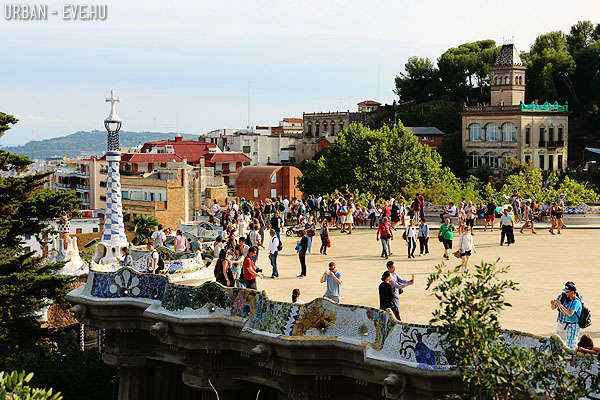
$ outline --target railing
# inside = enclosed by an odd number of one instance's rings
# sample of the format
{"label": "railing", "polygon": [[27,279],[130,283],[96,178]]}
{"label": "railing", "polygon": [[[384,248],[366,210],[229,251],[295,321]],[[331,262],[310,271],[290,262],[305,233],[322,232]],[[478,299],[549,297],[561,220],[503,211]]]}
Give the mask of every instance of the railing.
{"label": "railing", "polygon": [[89,191],[90,187],[89,185],[76,185],[76,190],[85,191]]}
{"label": "railing", "polygon": [[72,189],[71,185],[57,182],[54,185],[57,189],[72,190],[73,188]]}
{"label": "railing", "polygon": [[465,106],[464,109],[465,112],[491,112],[514,111],[520,111],[519,106],[512,106],[514,105],[506,106],[500,106],[482,105],[478,105],[476,106]]}
{"label": "railing", "polygon": [[564,145],[564,141],[560,140],[556,140],[558,141],[549,141],[548,143],[548,147],[563,147]]}

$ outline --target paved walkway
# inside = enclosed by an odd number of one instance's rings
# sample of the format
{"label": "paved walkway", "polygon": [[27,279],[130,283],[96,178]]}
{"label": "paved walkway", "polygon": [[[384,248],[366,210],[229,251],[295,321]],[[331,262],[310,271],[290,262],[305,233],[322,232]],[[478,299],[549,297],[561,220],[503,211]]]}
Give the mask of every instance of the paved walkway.
{"label": "paved walkway", "polygon": [[[560,235],[551,236],[546,229],[539,229],[537,235],[516,233],[516,245],[499,247],[499,229],[492,232],[476,231],[475,238],[477,253],[472,257],[472,262],[493,261],[500,258],[500,263],[511,265],[511,271],[507,277],[520,283],[520,291],[510,295],[508,301],[513,304],[512,308],[500,317],[503,327],[546,335],[553,333],[555,328],[556,312],[549,310],[549,302],[559,294],[566,280],[575,281],[593,315],[600,315],[600,292],[597,288],[600,277],[598,242],[600,233],[589,229],[568,229]],[[362,228],[349,235],[333,232],[331,237],[332,245],[327,256],[319,255],[320,240],[317,236],[312,247],[312,255],[307,256],[308,276],[302,280],[296,278],[300,270],[298,258],[294,250],[296,238],[284,238],[284,251],[279,257],[280,278],[276,280],[266,279],[258,281],[259,289],[266,290],[271,298],[289,301],[293,288],[301,288],[301,300],[308,301],[323,294],[325,289],[319,281],[329,261],[334,261],[343,274],[342,302],[378,307],[378,286],[386,262],[379,257],[381,246],[375,239],[375,231]],[[404,321],[419,323],[427,323],[437,305],[434,298],[425,289],[427,277],[442,260],[442,247],[434,236],[430,241],[430,255],[412,260],[407,260],[405,247],[398,230],[396,240],[392,241],[393,259],[399,273],[406,278],[415,273],[416,285],[407,288],[401,298],[401,314]],[[600,317],[596,317],[593,325],[585,331],[600,342]],[[266,276],[270,276],[270,267],[265,251],[261,250],[258,263],[264,270]],[[452,265],[457,264],[457,260],[452,258]]]}

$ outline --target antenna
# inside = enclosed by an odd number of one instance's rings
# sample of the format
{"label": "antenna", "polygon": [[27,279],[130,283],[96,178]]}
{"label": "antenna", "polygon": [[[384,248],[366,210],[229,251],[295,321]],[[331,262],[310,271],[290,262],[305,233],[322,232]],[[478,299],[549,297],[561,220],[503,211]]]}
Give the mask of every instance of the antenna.
{"label": "antenna", "polygon": [[250,109],[251,111],[251,98],[250,85],[250,81],[248,81],[247,84],[247,112],[248,124],[248,128],[249,130],[252,129],[251,126]]}

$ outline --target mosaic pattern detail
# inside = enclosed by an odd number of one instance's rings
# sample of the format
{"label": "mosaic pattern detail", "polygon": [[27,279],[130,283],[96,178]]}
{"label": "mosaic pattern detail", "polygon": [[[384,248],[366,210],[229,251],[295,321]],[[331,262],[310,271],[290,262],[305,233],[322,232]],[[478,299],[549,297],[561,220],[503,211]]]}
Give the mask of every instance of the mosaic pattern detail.
{"label": "mosaic pattern detail", "polygon": [[90,272],[93,273],[92,287],[90,292],[92,296],[104,298],[142,298],[156,300],[162,300],[164,295],[167,284],[167,278],[163,276],[150,274],[141,274],[134,270],[129,268],[123,268],[114,273]]}
{"label": "mosaic pattern detail", "polygon": [[[104,226],[102,240],[104,242],[109,242],[114,244],[127,243],[127,239],[125,233],[122,208],[120,175],[119,170],[119,161],[108,161],[106,199],[106,208],[104,220]],[[119,152],[108,152],[106,156],[120,156]]]}
{"label": "mosaic pattern detail", "polygon": [[[453,353],[451,348],[446,349],[441,346],[442,339],[435,326],[402,323],[396,320],[390,312],[362,306],[336,304],[320,297],[307,304],[295,304],[270,300],[265,292],[236,288],[226,288],[214,282],[207,282],[200,286],[194,287],[169,283],[167,277],[148,274],[140,274],[130,269],[124,268],[115,273],[102,273],[94,272],[91,296],[107,298],[154,298],[161,302],[160,313],[181,317],[206,318],[218,316],[238,321],[242,324],[242,330],[287,340],[326,339],[363,346],[366,359],[395,363],[423,370],[449,370],[453,368]],[[521,346],[542,351],[550,350],[554,346],[564,346],[559,339],[542,337],[521,332],[503,331],[503,339],[507,346]],[[569,369],[571,373],[587,377],[589,373],[596,374],[600,372],[598,364],[593,358],[583,355],[574,357]]]}

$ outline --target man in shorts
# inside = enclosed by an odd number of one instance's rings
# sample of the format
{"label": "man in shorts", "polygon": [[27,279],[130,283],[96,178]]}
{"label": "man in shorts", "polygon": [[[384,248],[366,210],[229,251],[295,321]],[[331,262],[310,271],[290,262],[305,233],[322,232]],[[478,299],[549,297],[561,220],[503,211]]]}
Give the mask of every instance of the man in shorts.
{"label": "man in shorts", "polygon": [[577,294],[577,290],[575,284],[570,281],[566,283],[561,295],[558,296],[556,300],[551,300],[550,304],[552,310],[557,309],[559,313],[557,320],[557,333],[570,349],[575,350],[577,346],[578,339],[580,328],[578,324],[582,309],[583,298]]}
{"label": "man in shorts", "polygon": [[469,201],[464,209],[465,215],[465,221],[467,229],[471,229],[470,230],[471,235],[473,235],[473,229],[476,217],[476,212],[477,212],[476,208],[471,201]]}

